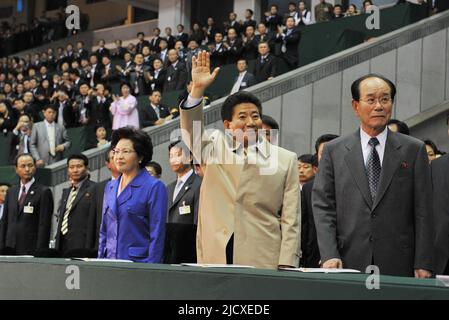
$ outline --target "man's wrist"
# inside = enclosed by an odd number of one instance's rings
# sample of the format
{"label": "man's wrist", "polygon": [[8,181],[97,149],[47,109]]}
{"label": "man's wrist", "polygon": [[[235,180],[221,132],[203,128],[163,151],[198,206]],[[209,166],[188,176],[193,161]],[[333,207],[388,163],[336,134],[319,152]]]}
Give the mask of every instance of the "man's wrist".
{"label": "man's wrist", "polygon": [[204,96],[205,88],[201,87],[197,87],[193,86],[190,94],[191,98],[196,99],[200,99]]}

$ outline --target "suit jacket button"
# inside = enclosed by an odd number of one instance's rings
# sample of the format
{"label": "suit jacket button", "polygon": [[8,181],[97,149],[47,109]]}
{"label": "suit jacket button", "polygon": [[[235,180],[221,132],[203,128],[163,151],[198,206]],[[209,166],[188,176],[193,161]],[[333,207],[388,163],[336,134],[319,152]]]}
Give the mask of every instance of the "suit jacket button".
{"label": "suit jacket button", "polygon": [[375,213],[374,212],[371,216],[373,219],[377,217]]}
{"label": "suit jacket button", "polygon": [[223,230],[223,234],[227,234],[227,229],[225,227]]}
{"label": "suit jacket button", "polygon": [[370,243],[371,242],[373,242],[373,237],[371,235],[369,238]]}

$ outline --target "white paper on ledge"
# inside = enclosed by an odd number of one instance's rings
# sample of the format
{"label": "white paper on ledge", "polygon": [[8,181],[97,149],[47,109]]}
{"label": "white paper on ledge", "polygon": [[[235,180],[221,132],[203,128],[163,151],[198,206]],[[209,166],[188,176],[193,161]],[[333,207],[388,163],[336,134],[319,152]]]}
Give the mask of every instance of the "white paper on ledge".
{"label": "white paper on ledge", "polygon": [[350,269],[337,269],[317,268],[280,268],[280,270],[291,271],[301,272],[308,273],[362,273],[358,270]]}
{"label": "white paper on ledge", "polygon": [[20,255],[16,256],[4,255],[0,255],[0,258],[34,258],[34,256],[30,255]]}
{"label": "white paper on ledge", "polygon": [[256,268],[253,266],[244,265],[228,264],[205,264],[187,263],[181,263],[182,266],[200,267],[209,268]]}

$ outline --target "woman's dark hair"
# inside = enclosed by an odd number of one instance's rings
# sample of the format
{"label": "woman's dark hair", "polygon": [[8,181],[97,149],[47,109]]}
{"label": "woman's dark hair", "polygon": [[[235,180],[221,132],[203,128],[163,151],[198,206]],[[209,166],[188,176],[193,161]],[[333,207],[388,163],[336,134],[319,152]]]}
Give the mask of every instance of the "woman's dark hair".
{"label": "woman's dark hair", "polygon": [[430,146],[433,150],[435,155],[440,154],[441,154],[441,153],[434,142],[432,140],[428,139],[424,140],[425,145]]}
{"label": "woman's dark hair", "polygon": [[235,106],[244,103],[250,103],[254,104],[258,108],[260,116],[262,116],[262,106],[260,100],[254,95],[245,91],[241,91],[236,93],[229,96],[224,102],[221,109],[221,115],[222,121],[229,120],[227,121],[232,121],[233,111]]}
{"label": "woman's dark hair", "polygon": [[155,171],[156,175],[159,177],[161,177],[162,173],[162,168],[159,163],[158,163],[154,161],[150,161],[146,166],[147,167],[152,167]]}
{"label": "woman's dark hair", "polygon": [[262,115],[262,123],[268,126],[272,129],[277,130],[279,130],[279,125],[277,121],[275,119],[270,116],[266,115]]}
{"label": "woman's dark hair", "polygon": [[377,78],[382,80],[386,82],[390,88],[392,101],[395,101],[394,100],[396,93],[396,88],[394,84],[390,80],[386,78],[381,75],[370,73],[354,81],[351,86],[351,91],[353,100],[358,101],[360,100],[360,83],[369,78]]}
{"label": "woman's dark hair", "polygon": [[326,143],[335,139],[339,137],[338,135],[332,134],[323,134],[325,135],[321,135],[316,141],[315,146],[315,150],[318,155],[318,151],[320,144],[325,143]]}
{"label": "woman's dark hair", "polygon": [[129,89],[132,89],[131,84],[127,82],[123,81],[125,82],[122,82],[120,83],[120,87],[119,88],[121,94],[122,87],[126,85]]}
{"label": "woman's dark hair", "polygon": [[153,151],[153,147],[151,139],[149,135],[145,131],[128,126],[113,131],[112,136],[112,140],[111,145],[114,149],[118,143],[122,139],[126,139],[131,140],[134,150],[139,158],[141,157],[143,158],[139,165],[140,169],[145,168],[145,165],[152,160]]}
{"label": "woman's dark hair", "polygon": [[387,124],[387,126],[391,124],[395,124],[397,126],[398,130],[399,133],[407,135],[410,135],[410,131],[409,128],[406,123],[403,122],[399,120],[395,119],[390,119]]}

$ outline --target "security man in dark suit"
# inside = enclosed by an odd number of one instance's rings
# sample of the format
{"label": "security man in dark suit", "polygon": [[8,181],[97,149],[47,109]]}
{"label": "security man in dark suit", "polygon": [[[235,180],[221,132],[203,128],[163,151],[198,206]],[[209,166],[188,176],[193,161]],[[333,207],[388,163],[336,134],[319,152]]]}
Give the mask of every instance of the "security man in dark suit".
{"label": "security man in dark suit", "polygon": [[88,165],[88,158],[82,154],[74,154],[69,157],[67,161],[68,171],[71,187],[64,189],[58,212],[58,220],[56,238],[56,247],[59,251],[61,257],[96,257],[98,248],[98,239],[100,222],[97,218],[96,205],[97,192],[96,183],[89,180]]}
{"label": "security man in dark suit", "polygon": [[447,191],[449,187],[449,155],[445,155],[437,159],[436,159],[431,162],[431,170],[433,190],[433,211],[435,231],[435,253],[434,272],[438,275],[449,275],[449,198],[447,195]]}
{"label": "security man in dark suit", "polygon": [[21,154],[16,158],[15,165],[16,173],[20,179],[19,185],[15,185],[8,191],[3,216],[0,222],[0,249],[4,254],[19,255],[31,255],[40,256],[45,255],[49,247],[51,220],[53,209],[53,197],[50,189],[35,182],[36,163],[34,158],[29,154]]}
{"label": "security man in dark suit", "polygon": [[169,160],[171,168],[177,175],[177,180],[168,185],[168,205],[169,211],[167,216],[166,233],[164,253],[164,262],[172,264],[181,263],[196,263],[196,232],[198,216],[198,210],[201,182],[201,178],[196,175],[193,170],[191,164],[191,157],[188,149],[181,141],[177,141],[170,144],[169,149]]}

